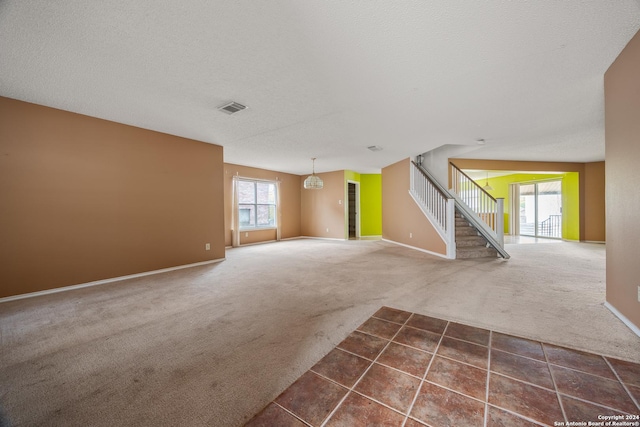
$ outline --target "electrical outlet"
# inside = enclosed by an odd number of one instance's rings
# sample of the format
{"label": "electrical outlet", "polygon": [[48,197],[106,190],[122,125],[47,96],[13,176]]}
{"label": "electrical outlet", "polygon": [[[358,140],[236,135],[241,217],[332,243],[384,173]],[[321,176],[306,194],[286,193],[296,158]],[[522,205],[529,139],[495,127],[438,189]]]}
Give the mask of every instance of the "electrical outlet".
{"label": "electrical outlet", "polygon": [[329,228],[326,228],[326,232],[329,233]]}
{"label": "electrical outlet", "polygon": [[205,250],[210,250],[210,243],[206,243],[205,246]]}
{"label": "electrical outlet", "polygon": [[248,237],[249,236],[248,232],[245,232],[245,237]]}
{"label": "electrical outlet", "polygon": [[342,200],[340,200],[338,202],[340,206],[342,204]]}
{"label": "electrical outlet", "polygon": [[640,302],[640,286],[638,286],[638,302]]}
{"label": "electrical outlet", "polygon": [[412,234],[410,231],[409,236],[411,238],[412,238]]}

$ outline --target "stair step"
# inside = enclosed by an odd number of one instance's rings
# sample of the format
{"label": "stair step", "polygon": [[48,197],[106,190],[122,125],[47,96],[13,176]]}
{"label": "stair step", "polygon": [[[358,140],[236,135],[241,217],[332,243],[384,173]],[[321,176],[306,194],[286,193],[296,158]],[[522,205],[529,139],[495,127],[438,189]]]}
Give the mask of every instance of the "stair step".
{"label": "stair step", "polygon": [[456,247],[473,247],[471,246],[485,247],[486,243],[487,243],[484,237],[476,235],[474,236],[456,236],[455,243],[456,241]]}
{"label": "stair step", "polygon": [[464,227],[456,227],[455,231],[455,235],[458,236],[477,236],[478,234],[477,230],[475,228],[468,226]]}
{"label": "stair step", "polygon": [[468,259],[490,257],[497,258],[497,252],[494,248],[490,247],[464,247],[456,249],[456,259]]}

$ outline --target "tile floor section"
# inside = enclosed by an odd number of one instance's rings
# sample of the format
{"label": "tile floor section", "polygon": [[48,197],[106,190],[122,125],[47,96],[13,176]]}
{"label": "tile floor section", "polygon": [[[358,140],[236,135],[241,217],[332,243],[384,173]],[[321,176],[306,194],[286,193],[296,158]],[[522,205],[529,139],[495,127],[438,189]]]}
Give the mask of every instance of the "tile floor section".
{"label": "tile floor section", "polygon": [[540,426],[603,425],[636,426],[640,425],[640,365],[460,324],[386,307],[383,307],[245,425],[250,426],[433,426]]}

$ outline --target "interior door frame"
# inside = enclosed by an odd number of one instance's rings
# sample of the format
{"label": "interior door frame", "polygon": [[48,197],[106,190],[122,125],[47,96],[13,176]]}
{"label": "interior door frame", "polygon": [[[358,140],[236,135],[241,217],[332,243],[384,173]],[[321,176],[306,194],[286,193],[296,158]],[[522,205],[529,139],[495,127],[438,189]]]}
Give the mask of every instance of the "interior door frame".
{"label": "interior door frame", "polygon": [[347,180],[345,192],[346,190],[345,204],[345,229],[346,239],[350,240],[349,231],[349,184],[354,184],[355,186],[355,228],[355,240],[360,239],[361,235],[361,227],[360,204],[360,182],[355,181],[351,180]]}

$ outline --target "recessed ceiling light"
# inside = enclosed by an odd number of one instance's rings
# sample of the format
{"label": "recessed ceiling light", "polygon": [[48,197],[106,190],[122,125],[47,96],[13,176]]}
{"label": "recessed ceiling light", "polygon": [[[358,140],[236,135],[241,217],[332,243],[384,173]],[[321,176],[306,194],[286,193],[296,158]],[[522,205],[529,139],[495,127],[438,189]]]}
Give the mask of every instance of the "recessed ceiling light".
{"label": "recessed ceiling light", "polygon": [[374,152],[378,151],[382,151],[383,149],[382,147],[374,145],[366,147],[369,149],[369,150]]}
{"label": "recessed ceiling light", "polygon": [[247,107],[239,103],[235,102],[231,102],[217,108],[219,109],[219,110],[227,114],[233,114],[243,110],[247,108]]}

